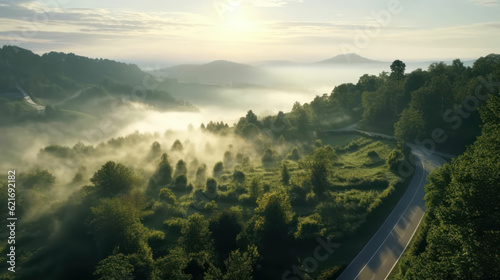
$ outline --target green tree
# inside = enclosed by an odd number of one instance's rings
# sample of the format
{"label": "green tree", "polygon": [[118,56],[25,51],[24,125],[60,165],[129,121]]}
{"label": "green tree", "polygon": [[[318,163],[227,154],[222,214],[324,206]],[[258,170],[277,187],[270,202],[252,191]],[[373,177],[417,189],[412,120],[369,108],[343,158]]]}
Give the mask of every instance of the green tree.
{"label": "green tree", "polygon": [[213,169],[213,177],[218,177],[223,174],[224,168],[224,167],[223,163],[219,161],[219,162],[216,163]]}
{"label": "green tree", "polygon": [[244,172],[240,171],[235,171],[233,174],[233,179],[235,182],[242,183],[245,181],[245,176]]}
{"label": "green tree", "polygon": [[140,251],[146,251],[151,250],[147,246],[147,239],[149,235],[147,228],[144,227],[140,221],[140,217],[138,209],[130,202],[119,198],[114,198],[110,199],[104,199],[98,206],[91,208],[93,218],[92,223],[97,231],[97,237],[100,242],[109,251],[117,246],[126,253],[132,253]]}
{"label": "green tree", "polygon": [[423,118],[422,113],[415,109],[411,107],[404,110],[401,115],[400,120],[394,125],[395,129],[394,136],[399,141],[403,143],[407,141],[418,139],[424,135],[425,129],[425,122]]}
{"label": "green tree", "polygon": [[332,162],[336,159],[336,155],[331,146],[328,145],[323,147],[317,148],[315,149],[313,154],[303,159],[304,168],[305,167],[309,173],[309,177],[314,191],[317,195],[322,195],[326,190],[329,185],[329,181],[328,179],[333,171]]}
{"label": "green tree", "polygon": [[239,249],[232,251],[230,255],[224,262],[225,269],[225,273],[222,273],[221,270],[213,266],[211,266],[209,270],[205,275],[204,279],[209,280],[231,280],[235,279],[244,280],[252,280],[254,279],[253,275],[258,261],[260,256],[258,252],[257,248],[254,244],[253,246],[249,246],[245,252],[241,253]]}
{"label": "green tree", "polygon": [[171,152],[181,152],[183,150],[183,146],[181,142],[177,139],[173,144],[171,148]]}
{"label": "green tree", "polygon": [[158,279],[187,280],[193,279],[190,275],[186,275],[184,272],[190,260],[188,255],[183,248],[177,246],[172,248],[167,255],[158,259],[155,264],[157,272]]}
{"label": "green tree", "polygon": [[242,213],[235,207],[231,207],[233,208],[225,209],[218,213],[214,216],[210,218],[209,223],[209,229],[211,233],[211,236],[214,241],[214,247],[216,254],[217,260],[220,261],[226,259],[231,251],[237,249],[237,236],[241,233],[243,224]]}
{"label": "green tree", "polygon": [[94,185],[100,194],[104,196],[111,196],[116,195],[122,193],[128,193],[132,188],[137,181],[136,177],[131,170],[124,166],[123,164],[119,163],[118,164],[112,161],[107,161],[99,170],[95,172],[93,176],[90,180]]}
{"label": "green tree", "polygon": [[287,165],[284,162],[282,165],[281,176],[282,182],[284,186],[288,186],[290,182],[290,173],[289,173]]}
{"label": "green tree", "polygon": [[393,78],[397,80],[401,80],[404,79],[406,64],[404,63],[400,60],[396,60],[391,64],[390,69],[391,67],[391,78]]}
{"label": "green tree", "polygon": [[178,178],[176,177],[183,175],[187,175],[187,166],[185,162],[182,159],[177,162],[174,175],[174,178]]}
{"label": "green tree", "polygon": [[212,251],[212,244],[211,233],[209,229],[209,223],[204,216],[196,213],[189,216],[187,224],[181,229],[181,236],[179,239],[179,243],[184,249],[188,254],[195,253],[199,253],[203,251]]}
{"label": "green tree", "polygon": [[172,181],[172,168],[168,159],[168,155],[164,152],[161,157],[156,171],[154,177],[157,182],[160,186],[164,186],[170,184]]}
{"label": "green tree", "polygon": [[118,254],[109,256],[106,258],[100,261],[95,270],[94,275],[99,277],[98,280],[106,280],[127,279],[132,277],[134,269],[133,265],[129,261],[129,257],[128,257],[120,253]]}
{"label": "green tree", "polygon": [[156,140],[152,145],[151,145],[149,154],[149,158],[154,159],[154,158],[158,158],[161,154],[162,153],[161,146]]}
{"label": "green tree", "polygon": [[217,181],[213,178],[208,178],[206,182],[205,194],[209,197],[213,198],[214,197],[217,195]]}
{"label": "green tree", "polygon": [[205,182],[206,178],[207,170],[207,166],[204,164],[203,164],[199,166],[196,172],[196,181],[200,183]]}

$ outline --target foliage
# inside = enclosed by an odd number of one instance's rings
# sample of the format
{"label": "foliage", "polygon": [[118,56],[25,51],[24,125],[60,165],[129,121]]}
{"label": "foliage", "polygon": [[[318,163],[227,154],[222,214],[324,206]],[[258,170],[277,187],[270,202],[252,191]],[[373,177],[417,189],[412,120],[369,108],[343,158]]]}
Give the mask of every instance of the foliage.
{"label": "foliage", "polygon": [[120,253],[115,255],[111,255],[99,262],[99,264],[96,268],[94,275],[98,276],[100,280],[106,280],[125,279],[131,277],[134,270],[134,266],[130,264],[128,257]]}
{"label": "foliage", "polygon": [[187,224],[182,228],[181,232],[182,236],[179,239],[179,245],[189,254],[194,253],[198,253],[202,251],[208,251],[212,250],[212,246],[211,233],[209,229],[209,222],[201,215],[196,213],[189,216],[188,219]]}
{"label": "foliage", "polygon": [[302,163],[307,171],[308,170],[311,183],[315,192],[320,195],[325,192],[329,185],[328,177],[331,175],[333,169],[332,162],[336,159],[336,155],[331,146],[323,146],[315,149],[313,154],[303,159]]}
{"label": "foliage", "polygon": [[432,173],[429,177],[430,184],[426,188],[426,205],[430,212],[425,235],[425,246],[424,250],[414,251],[405,257],[399,277],[403,279],[477,279],[496,279],[500,277],[500,271],[498,267],[500,253],[499,249],[500,237],[498,230],[500,226],[499,222],[500,212],[498,208],[500,173],[500,130],[497,113],[500,108],[500,98],[496,95],[490,97],[486,106],[480,109],[484,123],[481,136],[477,140],[467,151],[449,164]]}
{"label": "foliage", "polygon": [[137,181],[137,179],[133,172],[122,164],[120,163],[116,163],[112,161],[108,161],[99,170],[95,172],[93,176],[90,180],[94,185],[99,193],[105,196],[111,196],[116,195],[121,193],[125,193],[129,192]]}
{"label": "foliage", "polygon": [[214,165],[213,172],[213,176],[216,177],[220,177],[218,176],[222,175],[223,171],[224,171],[224,167],[223,163],[219,161],[220,162],[218,162]]}
{"label": "foliage", "polygon": [[286,164],[284,163],[282,164],[281,175],[281,181],[284,186],[288,186],[290,182],[290,173]]}
{"label": "foliage", "polygon": [[245,252],[241,253],[239,249],[232,251],[230,255],[224,262],[225,269],[225,273],[222,273],[221,270],[213,266],[209,270],[205,275],[204,279],[211,280],[231,280],[235,279],[248,280],[252,280],[255,278],[253,276],[256,265],[259,258],[259,254],[256,246],[249,246]]}

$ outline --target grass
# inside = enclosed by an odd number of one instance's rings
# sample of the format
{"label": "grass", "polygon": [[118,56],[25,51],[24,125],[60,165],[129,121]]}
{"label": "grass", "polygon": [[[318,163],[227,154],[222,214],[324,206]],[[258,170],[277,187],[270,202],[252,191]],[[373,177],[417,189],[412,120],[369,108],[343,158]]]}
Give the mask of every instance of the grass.
{"label": "grass", "polygon": [[[355,133],[342,133],[334,135],[326,135],[321,139],[324,145],[333,145],[337,155],[334,165],[333,173],[330,179],[332,185],[329,191],[333,194],[339,194],[353,190],[361,191],[361,193],[370,192],[375,194],[374,207],[366,210],[362,213],[353,213],[361,223],[358,228],[354,230],[352,234],[344,235],[333,241],[342,245],[324,262],[321,262],[318,274],[334,267],[339,267],[337,275],[355,258],[358,253],[366,244],[391,212],[405,191],[411,180],[407,180],[403,183],[399,183],[399,178],[388,169],[385,159],[396,145],[395,140],[381,139],[374,139]],[[283,188],[281,181],[281,163],[270,167],[264,167],[260,162],[256,161],[247,167],[235,166],[237,170],[243,171],[245,175],[245,181],[242,183],[247,190],[253,178],[260,177],[260,186],[269,185],[271,191]],[[217,199],[219,210],[238,205],[242,207],[247,221],[251,216],[256,204],[248,203],[243,203],[237,199],[232,199],[221,201]],[[316,240],[298,241],[294,249],[296,256],[303,260],[311,255],[318,244]],[[286,160],[292,181],[299,181],[307,176],[307,171],[300,168],[299,163],[296,161]],[[232,179],[233,169],[225,171],[217,180],[219,185],[224,185],[228,187],[226,194],[237,190],[236,184]],[[315,205],[301,205],[292,207],[297,217],[303,217],[315,212]],[[208,217],[210,213],[202,211],[200,213]],[[185,198],[181,201],[189,204],[189,199]],[[178,237],[174,235],[169,238]]]}

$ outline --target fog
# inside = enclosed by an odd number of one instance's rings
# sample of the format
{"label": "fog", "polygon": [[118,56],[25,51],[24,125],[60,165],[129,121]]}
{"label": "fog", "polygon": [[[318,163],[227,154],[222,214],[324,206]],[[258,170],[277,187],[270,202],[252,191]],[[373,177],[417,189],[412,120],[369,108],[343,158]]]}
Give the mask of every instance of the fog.
{"label": "fog", "polygon": [[[205,163],[210,170],[216,162],[221,160],[225,151],[229,150],[231,144],[234,154],[238,151],[252,156],[255,161],[262,151],[260,147],[252,147],[247,143],[231,136],[222,137],[200,132],[199,128],[202,123],[223,121],[231,126],[250,109],[261,118],[270,115],[276,115],[278,111],[289,112],[295,102],[311,102],[315,96],[330,93],[334,87],[342,83],[356,83],[363,74],[377,75],[383,71],[389,71],[389,64],[379,63],[357,66],[266,66],[265,70],[275,78],[273,84],[259,85],[200,87],[198,93],[186,90],[168,91],[176,98],[190,102],[200,110],[196,112],[180,112],[176,111],[160,112],[144,105],[134,104],[117,109],[102,117],[82,123],[48,122],[26,123],[0,129],[2,146],[0,152],[3,159],[1,163],[3,170],[19,166],[26,172],[38,168],[47,169],[56,176],[58,185],[70,184],[77,173],[84,173],[84,183],[89,183],[88,178],[104,163],[109,160],[127,163],[148,173],[154,170],[154,160],[146,163],[145,157],[149,152],[151,144],[156,140],[160,143],[163,151],[168,152],[173,142],[178,138],[186,147],[184,152],[171,155],[171,162],[174,166],[179,159],[183,159],[188,163],[196,158],[200,164]],[[78,142],[97,150],[90,158],[68,159],[46,158],[40,157],[40,150],[50,145],[63,145],[71,148]],[[141,140],[128,148],[115,149],[105,148],[107,140],[132,134],[137,132],[145,134]],[[82,186],[78,184],[70,188],[60,188],[56,197],[62,199]],[[418,65],[408,65],[407,72],[422,66]]]}

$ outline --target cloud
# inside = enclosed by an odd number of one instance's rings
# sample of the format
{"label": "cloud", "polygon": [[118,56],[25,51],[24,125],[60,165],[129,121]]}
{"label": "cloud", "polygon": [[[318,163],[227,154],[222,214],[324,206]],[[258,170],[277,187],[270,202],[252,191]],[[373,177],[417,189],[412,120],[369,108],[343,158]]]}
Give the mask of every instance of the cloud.
{"label": "cloud", "polygon": [[471,2],[477,5],[484,6],[494,6],[498,5],[499,1],[497,0],[468,0]]}
{"label": "cloud", "polygon": [[252,0],[248,2],[257,7],[280,7],[286,5],[290,3],[303,2],[302,0]]}

